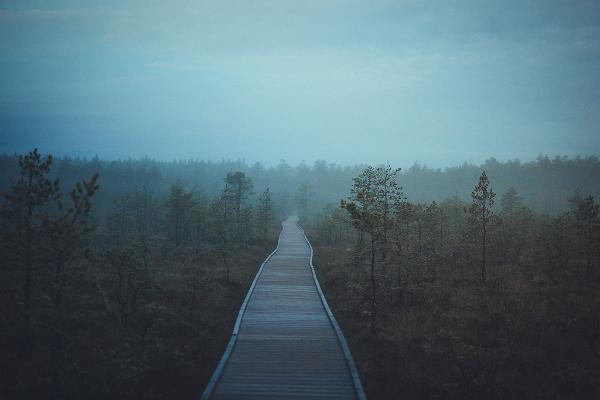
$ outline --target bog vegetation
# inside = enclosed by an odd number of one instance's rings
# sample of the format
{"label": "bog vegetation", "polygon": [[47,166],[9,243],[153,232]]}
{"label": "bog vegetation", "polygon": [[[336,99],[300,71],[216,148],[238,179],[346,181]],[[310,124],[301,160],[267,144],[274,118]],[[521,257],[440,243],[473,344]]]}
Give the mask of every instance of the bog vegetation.
{"label": "bog vegetation", "polygon": [[232,322],[248,286],[266,252],[273,247],[278,215],[268,188],[255,195],[251,179],[241,171],[223,175],[219,192],[213,196],[187,189],[178,181],[173,182],[165,196],[153,196],[147,186],[129,190],[125,188],[104,215],[92,212],[97,195],[102,191],[102,178],[95,173],[75,184],[67,196],[61,180],[48,178],[55,161],[34,151],[18,159],[20,171],[4,196],[1,239],[2,251],[1,325],[2,341],[3,398],[99,399],[154,398],[198,398],[228,340]]}
{"label": "bog vegetation", "polygon": [[349,198],[341,201],[341,208],[331,208],[313,220],[309,233],[318,246],[316,250],[319,280],[351,344],[369,398],[453,398],[458,399],[547,398],[594,399],[600,395],[600,275],[597,250],[600,237],[599,205],[593,196],[576,191],[568,200],[569,208],[556,215],[538,213],[524,205],[524,198],[512,187],[497,197],[484,170],[467,201],[455,195],[441,202],[409,203],[397,182],[398,171],[387,166],[365,168],[355,179]]}
{"label": "bog vegetation", "polygon": [[600,393],[600,272],[598,268],[600,164],[594,157],[573,160],[540,158],[533,163],[487,161],[483,166],[466,165],[441,171],[415,165],[405,172],[388,166],[343,167],[322,162],[292,167],[283,162],[272,168],[238,162],[175,162],[54,159],[35,150],[20,157],[0,156],[2,199],[0,321],[4,398],[46,398],[57,399],[198,398],[226,346],[237,311],[253,276],[277,239],[279,221],[296,211],[316,248],[315,266],[326,295],[348,339],[369,398],[596,398]]}

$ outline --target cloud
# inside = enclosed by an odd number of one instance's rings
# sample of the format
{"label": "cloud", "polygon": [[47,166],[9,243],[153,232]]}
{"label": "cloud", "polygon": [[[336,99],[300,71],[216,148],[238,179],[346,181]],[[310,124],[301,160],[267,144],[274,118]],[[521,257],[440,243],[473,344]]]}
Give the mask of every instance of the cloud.
{"label": "cloud", "polygon": [[[0,84],[6,89],[0,115],[21,114],[19,129],[27,130],[27,115],[67,115],[61,119],[48,118],[47,130],[73,138],[77,131],[106,132],[106,148],[118,145],[121,135],[145,145],[147,154],[160,154],[165,135],[187,144],[181,152],[209,143],[214,152],[247,151],[238,157],[267,154],[248,137],[281,144],[281,153],[272,157],[310,159],[306,153],[315,147],[335,156],[337,142],[363,141],[364,145],[339,151],[346,157],[369,162],[381,155],[389,159],[399,150],[436,166],[428,157],[441,159],[444,151],[458,161],[483,153],[482,157],[520,147],[526,135],[529,139],[521,148],[534,156],[549,149],[534,146],[572,149],[584,142],[590,147],[590,134],[600,123],[600,115],[589,105],[600,103],[600,4],[596,2],[529,1],[453,2],[326,0],[298,1],[107,1],[103,5],[73,8],[70,2],[55,0],[51,4],[40,1],[0,11],[0,47],[2,51]],[[77,119],[75,115],[102,115],[110,124],[91,119]],[[30,132],[45,130],[42,123],[31,124]],[[68,139],[56,142],[68,147]]]}
{"label": "cloud", "polygon": [[65,19],[76,19],[85,18],[104,17],[110,15],[114,15],[114,13],[102,8],[63,8],[59,9],[35,9],[13,10],[0,9],[0,19],[9,20],[15,20],[35,22],[41,20],[49,20],[56,19],[60,20]]}

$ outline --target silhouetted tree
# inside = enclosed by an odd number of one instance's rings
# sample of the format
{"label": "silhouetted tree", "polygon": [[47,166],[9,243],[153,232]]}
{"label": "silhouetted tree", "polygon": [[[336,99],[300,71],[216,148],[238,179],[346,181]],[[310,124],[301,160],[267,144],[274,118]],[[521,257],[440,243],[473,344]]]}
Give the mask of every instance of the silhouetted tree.
{"label": "silhouetted tree", "polygon": [[138,298],[141,291],[142,282],[141,269],[135,254],[131,249],[114,249],[106,253],[106,260],[113,270],[113,296],[118,305],[118,317],[119,323],[123,326],[127,324],[128,319],[136,313],[138,304]]}
{"label": "silhouetted tree", "polygon": [[291,203],[290,197],[290,193],[286,190],[281,194],[280,194],[275,202],[277,206],[275,210],[278,218],[282,220],[288,217],[293,210],[293,207]]}
{"label": "silhouetted tree", "polygon": [[208,217],[208,210],[209,206],[207,197],[200,191],[196,190],[193,195],[194,201],[193,207],[191,211],[191,217],[194,228],[195,236],[195,240],[198,244],[203,239],[206,234],[207,225]]}
{"label": "silhouetted tree", "polygon": [[233,241],[236,233],[236,205],[234,193],[227,183],[222,190],[219,196],[215,199],[211,205],[211,226],[215,237],[219,245],[219,249],[225,266],[226,275],[226,279],[229,280],[230,276],[228,257],[228,251],[232,241]]}
{"label": "silhouetted tree", "polygon": [[45,217],[48,203],[57,199],[60,194],[58,180],[50,181],[47,176],[53,160],[51,154],[44,159],[35,148],[33,151],[23,156],[19,156],[20,175],[8,193],[3,195],[8,200],[3,212],[5,228],[10,230],[7,234],[8,246],[12,247],[16,256],[13,262],[24,271],[22,302],[25,313],[29,311],[33,287],[32,282],[33,278],[34,248],[34,241],[39,241],[41,225]]}
{"label": "silhouetted tree", "polygon": [[162,221],[159,220],[159,204],[149,192],[145,185],[143,188],[132,193],[127,203],[131,220],[130,224],[134,235],[132,246],[136,249],[136,253],[140,254],[143,266],[144,286],[144,292],[147,297],[148,293],[148,287],[150,276],[150,266],[151,254],[156,243],[156,237]]}
{"label": "silhouetted tree", "polygon": [[[25,328],[30,329],[42,319],[50,316],[52,322],[50,326],[41,327],[49,343],[48,370],[50,374],[49,398],[59,398],[60,381],[65,361],[64,352],[70,334],[64,325],[66,311],[62,307],[63,292],[67,279],[67,266],[81,248],[85,235],[95,227],[90,221],[91,199],[98,189],[97,179],[99,174],[94,174],[89,181],[76,182],[75,187],[69,194],[68,205],[64,205],[58,179],[51,181],[48,177],[53,158],[49,156],[44,159],[36,149],[26,155],[19,158],[20,176],[6,195],[6,202],[3,214],[13,246],[7,254],[13,254],[12,261],[17,269],[22,269],[24,273],[23,300],[26,322]],[[30,312],[33,294],[34,270],[39,281],[38,289],[43,293],[39,297],[41,305],[45,306],[44,311],[35,322],[30,320]]]}
{"label": "silhouetted tree", "polygon": [[434,201],[431,204],[424,208],[423,213],[423,225],[426,247],[427,255],[436,257],[439,256],[439,252],[444,244],[444,231],[446,223],[446,218],[440,206]]}
{"label": "silhouetted tree", "polygon": [[370,303],[371,307],[370,314],[370,318],[371,334],[375,334],[377,329],[377,285],[375,272],[376,254],[376,243],[381,230],[381,210],[377,207],[378,195],[378,175],[374,167],[369,166],[353,179],[354,182],[351,191],[351,196],[346,200],[341,200],[341,207],[347,210],[351,217],[355,228],[362,232],[367,233],[370,237]]}
{"label": "silhouetted tree", "polygon": [[311,198],[313,194],[313,186],[307,181],[303,181],[296,191],[295,197],[295,201],[298,211],[300,220],[305,220],[307,217],[307,212],[309,207],[309,203]]}
{"label": "silhouetted tree", "polygon": [[192,212],[195,204],[192,192],[186,192],[179,181],[171,186],[170,194],[165,204],[168,210],[168,220],[171,225],[175,247],[178,247],[187,236],[191,219]]}
{"label": "silhouetted tree", "polygon": [[62,292],[67,278],[65,268],[80,247],[86,234],[95,229],[96,225],[91,222],[90,217],[92,206],[92,198],[100,188],[97,182],[98,174],[94,174],[88,181],[77,182],[74,189],[70,193],[70,203],[68,207],[63,206],[63,202],[59,199],[57,203],[57,213],[44,218],[44,227],[47,236],[44,243],[47,260],[54,266],[55,278],[54,304],[57,308],[61,306]]}
{"label": "silhouetted tree", "polygon": [[228,173],[225,179],[226,184],[230,187],[231,195],[234,199],[235,211],[236,235],[236,240],[241,244],[242,229],[241,214],[243,206],[253,187],[252,180],[239,170],[238,172],[232,173]]}
{"label": "silhouetted tree", "polygon": [[241,209],[240,232],[240,245],[247,248],[249,242],[253,236],[253,226],[252,221],[253,217],[252,206],[246,206]]}
{"label": "silhouetted tree", "polygon": [[400,168],[393,169],[389,164],[384,166],[375,168],[376,182],[376,198],[375,205],[378,209],[381,220],[380,224],[381,238],[381,245],[383,265],[385,266],[388,244],[389,232],[392,227],[394,217],[399,215],[394,213],[394,209],[401,203],[404,197],[398,182],[398,175]]}
{"label": "silhouetted tree", "polygon": [[517,192],[514,187],[511,186],[502,196],[501,201],[502,213],[509,215],[515,212],[521,208],[523,199]]}
{"label": "silhouetted tree", "polygon": [[127,230],[130,224],[131,214],[131,206],[129,203],[133,193],[124,193],[116,200],[114,209],[108,216],[108,226],[112,237],[115,241],[116,247],[119,247],[123,245],[125,240]]}
{"label": "silhouetted tree", "polygon": [[495,193],[489,187],[489,180],[484,170],[479,178],[479,182],[472,193],[471,192],[472,202],[469,211],[475,222],[478,225],[481,238],[481,276],[482,282],[486,282],[486,265],[487,241],[488,227],[494,214],[492,209],[494,202]]}
{"label": "silhouetted tree", "polygon": [[531,227],[532,213],[530,209],[522,205],[523,199],[517,192],[514,187],[510,187],[503,195],[501,199],[501,207],[500,232],[502,239],[502,252],[504,264],[509,261],[509,254],[511,261],[521,253],[526,236]]}
{"label": "silhouetted tree", "polygon": [[349,214],[341,207],[329,204],[324,208],[324,212],[321,217],[317,219],[316,229],[316,233],[319,237],[321,242],[329,244],[337,244],[341,243],[345,240],[350,240],[349,231],[352,231],[352,223]]}
{"label": "silhouetted tree", "polygon": [[268,231],[273,219],[273,206],[272,195],[268,187],[260,196],[258,200],[258,207],[257,211],[258,227],[260,233],[263,241],[266,241],[268,238]]}
{"label": "silhouetted tree", "polygon": [[569,199],[578,228],[580,232],[585,238],[586,272],[586,276],[590,276],[592,268],[592,256],[595,231],[599,222],[600,204],[596,204],[593,196],[588,196],[583,199],[578,191],[574,196]]}

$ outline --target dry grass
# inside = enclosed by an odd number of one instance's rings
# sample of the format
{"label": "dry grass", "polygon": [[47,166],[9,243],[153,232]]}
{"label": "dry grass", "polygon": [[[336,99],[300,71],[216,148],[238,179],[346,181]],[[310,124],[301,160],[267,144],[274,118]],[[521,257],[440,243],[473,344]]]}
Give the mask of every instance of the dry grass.
{"label": "dry grass", "polygon": [[379,273],[380,296],[379,331],[374,337],[369,334],[368,302],[363,301],[367,288],[364,268],[355,269],[351,264],[352,254],[348,247],[316,247],[317,273],[326,296],[350,344],[369,399],[425,398],[462,399],[550,398],[585,399],[600,398],[600,359],[592,354],[591,336],[600,330],[600,286],[597,281],[583,281],[575,271],[566,269],[556,276],[544,271],[532,271],[518,265],[497,267],[491,271],[488,283],[484,285],[479,281],[477,268],[462,267],[453,269],[443,265],[419,265],[416,261],[402,268],[402,282],[398,281],[397,261]]}
{"label": "dry grass", "polygon": [[0,349],[3,356],[0,365],[3,371],[0,399],[48,398],[53,372],[52,350],[57,331],[63,342],[58,363],[60,385],[56,398],[67,399],[198,399],[225,349],[238,311],[251,281],[272,245],[256,245],[244,250],[234,249],[229,253],[230,281],[225,280],[225,270],[220,254],[209,248],[203,248],[194,258],[195,249],[187,248],[164,250],[152,258],[148,291],[138,297],[135,312],[124,324],[120,322],[118,302],[115,296],[116,280],[115,272],[99,253],[95,262],[84,262],[73,268],[65,295],[66,303],[62,314],[47,313],[43,300],[37,301],[38,312],[29,327],[20,323],[19,306],[9,306],[9,302],[15,302],[16,292],[5,298],[0,327],[2,331]]}

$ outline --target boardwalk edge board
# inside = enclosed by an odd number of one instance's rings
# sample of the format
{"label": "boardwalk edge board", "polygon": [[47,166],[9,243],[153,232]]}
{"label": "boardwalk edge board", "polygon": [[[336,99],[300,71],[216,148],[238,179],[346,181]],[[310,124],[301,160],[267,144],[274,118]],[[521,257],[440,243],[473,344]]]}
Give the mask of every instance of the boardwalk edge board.
{"label": "boardwalk edge board", "polygon": [[220,360],[207,386],[201,396],[201,400],[208,400],[213,392],[222,375],[224,369],[236,343],[240,325],[246,310],[248,302],[254,291],[257,282],[261,275],[265,265],[278,250],[279,249],[281,234],[280,234],[277,242],[277,246],[273,252],[268,255],[261,265],[250,287],[242,304],[234,325],[234,326],[230,340],[223,355]]}
{"label": "boardwalk edge board", "polygon": [[356,395],[359,400],[366,400],[366,398],[358,372],[356,368],[347,342],[326,300],[318,281],[313,263],[313,259],[314,251],[312,246],[306,235],[304,230],[301,226],[300,228],[310,249],[310,266],[312,274],[320,299],[332,326],[336,334],[338,341],[343,353],[346,363],[351,375]]}

